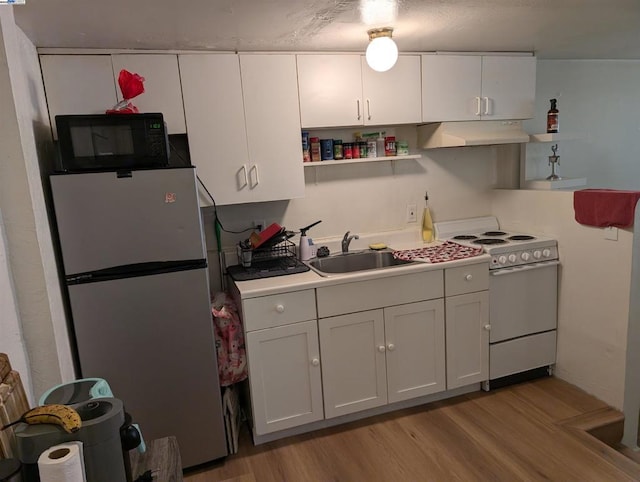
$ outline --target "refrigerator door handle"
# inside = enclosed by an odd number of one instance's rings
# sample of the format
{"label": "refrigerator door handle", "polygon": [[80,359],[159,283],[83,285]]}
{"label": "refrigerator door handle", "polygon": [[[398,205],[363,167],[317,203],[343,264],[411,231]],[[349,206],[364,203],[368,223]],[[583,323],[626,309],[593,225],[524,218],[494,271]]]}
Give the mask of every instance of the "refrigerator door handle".
{"label": "refrigerator door handle", "polygon": [[66,281],[67,285],[72,285],[112,280],[117,279],[129,278],[175,272],[206,268],[207,264],[207,259],[195,259],[191,260],[166,261],[156,262],[147,262],[113,267],[89,272],[72,274],[66,276]]}

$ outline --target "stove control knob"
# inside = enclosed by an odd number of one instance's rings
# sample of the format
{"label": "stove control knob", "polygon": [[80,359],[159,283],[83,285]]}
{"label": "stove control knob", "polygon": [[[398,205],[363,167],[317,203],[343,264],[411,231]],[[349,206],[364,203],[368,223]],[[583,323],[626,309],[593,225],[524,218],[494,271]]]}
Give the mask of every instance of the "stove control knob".
{"label": "stove control knob", "polygon": [[530,259],[530,254],[527,252],[525,252],[521,254],[521,259],[526,262],[527,261]]}
{"label": "stove control knob", "polygon": [[508,260],[513,263],[517,261],[517,256],[515,254],[511,254],[508,256]]}
{"label": "stove control knob", "polygon": [[542,255],[545,257],[549,257],[551,254],[551,250],[547,248],[543,250]]}
{"label": "stove control knob", "polygon": [[542,252],[538,250],[537,250],[533,252],[533,254],[534,258],[539,259],[542,257]]}
{"label": "stove control knob", "polygon": [[498,263],[501,264],[505,264],[507,261],[507,257],[504,255],[500,255],[498,258]]}

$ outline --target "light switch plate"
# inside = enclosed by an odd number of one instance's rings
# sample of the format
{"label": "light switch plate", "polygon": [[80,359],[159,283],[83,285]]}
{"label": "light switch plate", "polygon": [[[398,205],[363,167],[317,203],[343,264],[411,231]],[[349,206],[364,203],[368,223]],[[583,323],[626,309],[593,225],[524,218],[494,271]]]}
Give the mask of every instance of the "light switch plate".
{"label": "light switch plate", "polygon": [[417,222],[416,205],[417,204],[408,204],[407,207],[406,218],[406,222],[409,223]]}
{"label": "light switch plate", "polygon": [[616,227],[605,227],[604,230],[604,238],[608,240],[612,240],[617,241],[618,239],[618,228]]}

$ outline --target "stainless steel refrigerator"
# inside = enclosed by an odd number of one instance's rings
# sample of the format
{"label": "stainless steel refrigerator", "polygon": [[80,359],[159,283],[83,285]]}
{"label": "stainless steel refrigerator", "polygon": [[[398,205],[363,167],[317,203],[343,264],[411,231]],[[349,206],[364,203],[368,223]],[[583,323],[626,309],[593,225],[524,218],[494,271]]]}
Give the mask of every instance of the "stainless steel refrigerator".
{"label": "stainless steel refrigerator", "polygon": [[114,172],[95,172],[51,175],[50,179],[56,220],[81,376],[104,378],[140,427],[145,440],[172,435],[177,436],[183,467],[190,467],[227,455],[211,310],[205,246],[194,167]]}

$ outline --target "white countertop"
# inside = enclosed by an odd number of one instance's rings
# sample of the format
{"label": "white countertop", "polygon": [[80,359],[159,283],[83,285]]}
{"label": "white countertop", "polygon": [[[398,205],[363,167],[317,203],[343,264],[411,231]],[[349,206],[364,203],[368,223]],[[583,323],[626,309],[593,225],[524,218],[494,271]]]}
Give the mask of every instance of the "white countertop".
{"label": "white countertop", "polygon": [[[484,263],[489,263],[491,257],[485,253],[477,256],[458,260],[444,262],[432,263],[417,261],[410,264],[394,266],[388,268],[368,270],[327,276],[322,276],[312,270],[307,272],[246,281],[240,281],[234,282],[242,299],[254,298],[284,292],[296,291],[337,284],[403,275],[418,272],[444,269],[473,264]],[[397,232],[368,234],[360,236],[360,240],[354,240],[352,247],[358,241],[358,246],[350,251],[355,252],[362,249],[372,242],[382,242],[387,239],[386,243],[390,249],[402,250],[434,246],[441,244],[438,240],[432,243],[423,243],[414,231],[399,231]],[[316,245],[331,245],[335,243],[335,239],[317,240]]]}

